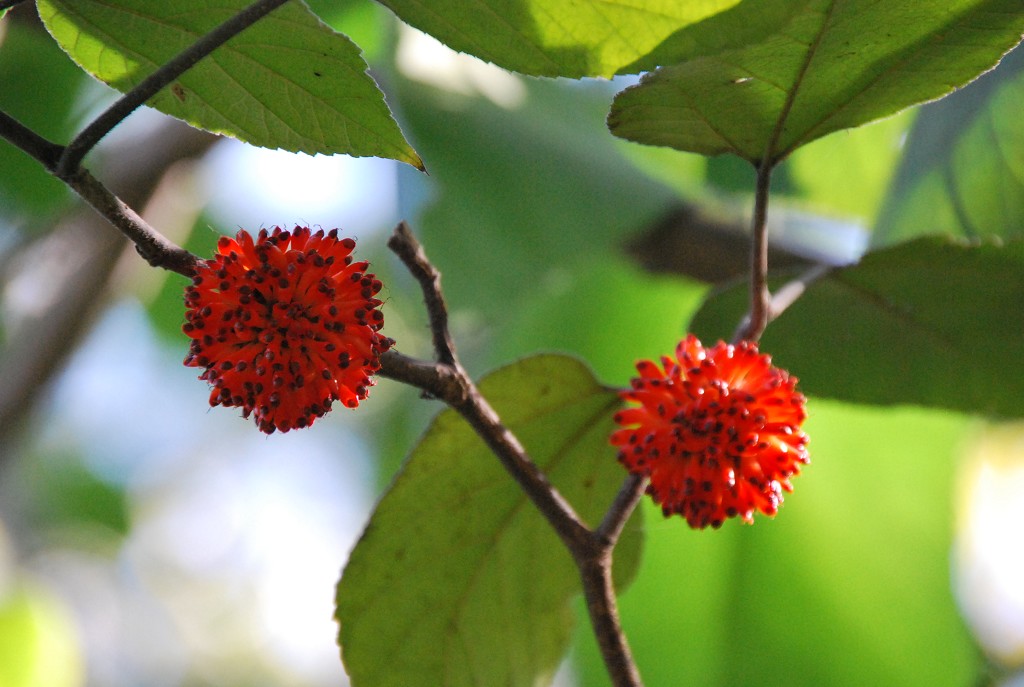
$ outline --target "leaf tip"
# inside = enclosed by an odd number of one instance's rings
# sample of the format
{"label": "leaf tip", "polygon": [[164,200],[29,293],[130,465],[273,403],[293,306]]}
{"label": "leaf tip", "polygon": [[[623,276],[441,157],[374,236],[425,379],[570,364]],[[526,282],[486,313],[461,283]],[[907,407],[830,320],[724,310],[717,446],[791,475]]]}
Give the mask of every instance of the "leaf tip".
{"label": "leaf tip", "polygon": [[419,155],[414,152],[409,158],[402,161],[412,166],[418,170],[429,176],[429,173],[423,161]]}

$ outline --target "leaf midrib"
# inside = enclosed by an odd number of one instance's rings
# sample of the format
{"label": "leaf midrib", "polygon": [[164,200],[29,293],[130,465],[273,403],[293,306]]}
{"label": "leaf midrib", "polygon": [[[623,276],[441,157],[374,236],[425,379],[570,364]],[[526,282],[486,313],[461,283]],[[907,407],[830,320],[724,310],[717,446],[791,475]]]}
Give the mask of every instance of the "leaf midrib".
{"label": "leaf midrib", "polygon": [[799,70],[791,88],[787,92],[786,97],[774,128],[767,142],[759,164],[762,169],[769,169],[777,164],[791,152],[795,145],[786,150],[780,151],[775,150],[779,142],[797,96],[805,80],[808,70],[816,55],[821,43],[828,31],[836,4],[836,0],[831,0],[823,17],[820,28],[814,37],[813,42],[809,45]]}

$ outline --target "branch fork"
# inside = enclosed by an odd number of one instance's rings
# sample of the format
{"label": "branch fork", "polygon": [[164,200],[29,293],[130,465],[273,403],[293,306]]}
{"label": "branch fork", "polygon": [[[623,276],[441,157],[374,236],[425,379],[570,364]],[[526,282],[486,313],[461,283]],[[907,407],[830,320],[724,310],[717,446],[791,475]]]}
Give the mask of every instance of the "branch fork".
{"label": "branch fork", "polygon": [[642,684],[619,621],[612,578],[612,552],[629,517],[643,493],[644,479],[632,475],[627,478],[601,523],[592,531],[533,461],[515,435],[505,426],[459,362],[448,327],[448,313],[441,287],[441,274],[431,263],[406,223],[401,222],[387,243],[419,283],[424,296],[433,341],[436,363],[416,360],[392,350],[382,355],[380,375],[410,384],[445,402],[463,417],[484,441],[546,519],[569,550],[580,572],[589,613],[608,671],[615,687],[638,687]]}

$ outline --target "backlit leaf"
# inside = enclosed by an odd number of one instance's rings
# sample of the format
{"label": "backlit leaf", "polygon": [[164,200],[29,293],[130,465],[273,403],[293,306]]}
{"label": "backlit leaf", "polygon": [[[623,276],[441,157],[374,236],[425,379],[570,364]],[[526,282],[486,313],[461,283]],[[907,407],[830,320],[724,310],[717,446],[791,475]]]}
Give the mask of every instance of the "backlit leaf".
{"label": "backlit leaf", "polygon": [[[1024,284],[1024,241],[1004,245],[967,245],[932,236],[869,254],[859,264],[835,271],[812,286],[806,294],[767,327],[761,347],[800,379],[800,389],[809,394],[868,404],[913,404],[995,416],[1024,417]],[[729,336],[748,304],[745,284],[710,299],[693,320],[692,329],[706,340]]]}
{"label": "backlit leaf", "polygon": [[[1019,42],[1024,31],[1024,6],[1017,0],[892,0],[884,3],[858,0],[748,0],[683,32],[693,34],[688,53],[678,35],[671,56],[680,62],[657,69],[616,97],[608,122],[613,134],[630,140],[711,155],[730,152],[756,164],[763,160],[774,164],[801,145],[832,132],[885,117],[911,105],[941,97],[995,65],[1003,54]],[[779,24],[775,32],[734,47],[722,40],[701,44],[701,35],[728,36],[761,24],[766,15]]]}
{"label": "backlit leaf", "polygon": [[617,73],[635,73],[644,67],[632,64],[649,53],[676,31],[736,4],[739,0],[691,0],[685,3],[674,0],[525,0],[513,3],[506,0],[433,0],[428,3],[417,0],[380,0],[405,22],[432,35],[456,50],[468,53],[507,69],[531,75],[572,77],[595,76],[609,77]]}
{"label": "backlit leaf", "polygon": [[[569,642],[572,625],[571,601],[580,591],[579,577],[569,555],[547,523],[474,432],[453,410],[440,414],[382,500],[352,555],[338,588],[338,613],[343,661],[355,687],[378,687],[422,685],[534,686],[548,684]],[[590,524],[600,521],[626,476],[607,441],[618,394],[599,385],[580,362],[563,356],[543,355],[524,360],[495,372],[481,382],[481,390],[556,486]],[[639,534],[632,523],[616,551],[616,576],[620,589],[631,579],[639,559]]]}
{"label": "backlit leaf", "polygon": [[907,140],[903,157],[872,238],[875,245],[888,245],[924,234],[946,234],[971,238],[991,236],[1010,237],[1024,235],[1024,129],[1020,125],[1024,102],[1024,50],[1018,48],[1005,58],[998,68],[946,99],[923,108]]}
{"label": "backlit leaf", "polygon": [[[388,157],[422,168],[422,162],[402,135],[355,44],[321,22],[301,3],[286,3],[228,42],[147,102],[153,107],[203,129],[234,137],[254,145],[298,152]],[[40,0],[39,14],[60,45],[88,72],[124,93],[210,30],[250,4],[247,0],[188,0],[164,3],[145,0]]]}

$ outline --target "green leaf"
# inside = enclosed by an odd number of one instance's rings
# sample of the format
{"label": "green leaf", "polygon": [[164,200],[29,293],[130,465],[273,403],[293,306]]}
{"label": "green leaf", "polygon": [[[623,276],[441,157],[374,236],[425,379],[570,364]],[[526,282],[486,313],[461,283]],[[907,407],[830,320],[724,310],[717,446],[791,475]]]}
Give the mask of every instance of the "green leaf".
{"label": "green leaf", "polygon": [[835,131],[885,117],[911,105],[941,97],[995,65],[1003,54],[1019,42],[1024,29],[1024,8],[1018,0],[894,0],[885,3],[850,0],[746,0],[738,6],[690,28],[687,32],[726,37],[759,23],[765,15],[780,23],[777,30],[752,42],[733,47],[711,39],[702,45],[695,37],[689,51],[677,50],[674,57],[686,61],[657,69],[616,97],[608,120],[613,134],[630,140],[711,155],[732,153],[753,163],[776,163],[801,145]]}
{"label": "green leaf", "polygon": [[[916,404],[1000,417],[1024,417],[1024,338],[1020,337],[1024,327],[1024,241],[1004,245],[967,245],[932,236],[867,255],[858,265],[831,272],[767,327],[761,347],[800,379],[800,389],[808,394],[870,404]],[[747,306],[746,286],[738,286],[708,301],[695,318],[691,328],[704,339],[729,336]]]}
{"label": "green leaf", "polygon": [[575,78],[587,76],[609,77],[618,73],[635,73],[644,68],[638,61],[675,32],[736,4],[739,0],[703,0],[684,2],[673,0],[523,0],[513,3],[506,0],[433,0],[428,3],[417,0],[380,0],[403,21],[432,35],[456,50],[468,53],[507,69],[535,76],[559,76]]}
{"label": "green leaf", "polygon": [[1024,130],[1020,125],[1020,114],[1024,106],[1024,50],[1018,49],[1008,55],[997,68],[962,90],[939,102],[923,108],[907,140],[904,155],[873,235],[874,245],[888,245],[924,234],[943,233],[972,238],[987,236],[1021,236],[1024,232]]}
{"label": "green leaf", "polygon": [[[580,591],[578,575],[569,555],[544,519],[468,425],[451,409],[439,415],[381,502],[351,556],[338,588],[337,612],[344,663],[354,685],[380,687],[418,685],[547,685],[572,636],[572,600]],[[480,389],[559,490],[591,525],[599,522],[626,477],[607,442],[618,394],[599,385],[580,361],[562,356],[544,355],[526,359],[495,372],[482,381]],[[630,580],[639,561],[639,529],[631,524],[616,550],[616,580],[620,590]]]}
{"label": "green leaf", "polygon": [[[420,158],[403,137],[355,44],[324,24],[301,3],[288,3],[239,34],[150,100],[148,104],[165,113],[212,132],[225,134],[255,145],[298,152],[388,157],[423,168]],[[122,92],[128,91],[161,65],[247,5],[249,0],[189,0],[164,4],[146,0],[41,0],[38,6],[43,22],[67,53],[87,71]]]}

